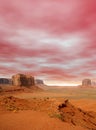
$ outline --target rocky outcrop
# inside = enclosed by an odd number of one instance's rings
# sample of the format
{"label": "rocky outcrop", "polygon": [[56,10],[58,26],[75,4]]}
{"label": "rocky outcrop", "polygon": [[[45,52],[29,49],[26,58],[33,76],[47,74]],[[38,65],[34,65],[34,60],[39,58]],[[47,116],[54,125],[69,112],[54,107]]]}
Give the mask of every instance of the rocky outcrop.
{"label": "rocky outcrop", "polygon": [[4,78],[0,78],[0,84],[11,84],[11,79]]}
{"label": "rocky outcrop", "polygon": [[35,84],[34,76],[33,78],[31,75],[17,74],[13,76],[12,77],[12,82],[13,86],[26,86],[24,87],[34,86]]}
{"label": "rocky outcrop", "polygon": [[2,87],[0,85],[0,92],[2,92]]}
{"label": "rocky outcrop", "polygon": [[84,79],[82,82],[82,87],[92,87],[92,84],[90,79]]}
{"label": "rocky outcrop", "polygon": [[60,112],[61,116],[61,119],[66,122],[70,123],[74,125],[79,126],[86,128],[90,130],[96,130],[96,112],[90,112],[84,111],[81,109],[74,106],[67,100],[64,100],[66,101],[62,104],[58,106],[60,107],[58,108]]}
{"label": "rocky outcrop", "polygon": [[92,81],[92,87],[96,87],[96,82],[94,81]]}
{"label": "rocky outcrop", "polygon": [[38,83],[40,85],[44,85],[44,84],[43,80],[37,79],[36,78],[35,82],[38,86]]}

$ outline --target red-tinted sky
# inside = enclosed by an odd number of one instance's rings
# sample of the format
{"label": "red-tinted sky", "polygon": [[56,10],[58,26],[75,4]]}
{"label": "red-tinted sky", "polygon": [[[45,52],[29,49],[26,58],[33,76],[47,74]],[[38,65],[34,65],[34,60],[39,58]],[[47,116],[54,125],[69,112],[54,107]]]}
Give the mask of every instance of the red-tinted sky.
{"label": "red-tinted sky", "polygon": [[29,73],[33,75],[37,78],[43,79],[50,83],[57,83],[55,82],[62,83],[77,83],[84,78],[90,78],[96,80],[96,0],[0,0],[0,76],[10,76],[16,73]]}

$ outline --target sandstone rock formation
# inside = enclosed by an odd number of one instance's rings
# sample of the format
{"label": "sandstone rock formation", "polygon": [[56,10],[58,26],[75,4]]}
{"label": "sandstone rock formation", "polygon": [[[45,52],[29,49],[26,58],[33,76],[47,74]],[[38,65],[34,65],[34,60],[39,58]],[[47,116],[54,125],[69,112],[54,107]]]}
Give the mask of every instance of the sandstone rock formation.
{"label": "sandstone rock formation", "polygon": [[40,85],[44,85],[44,84],[43,80],[37,79],[36,78],[35,82],[38,86],[38,83]]}
{"label": "sandstone rock formation", "polygon": [[92,87],[96,87],[96,82],[94,81],[92,81]]}
{"label": "sandstone rock formation", "polygon": [[2,92],[2,87],[0,85],[0,92]]}
{"label": "sandstone rock formation", "polygon": [[11,84],[11,79],[4,78],[0,78],[0,84]]}
{"label": "sandstone rock formation", "polygon": [[66,101],[62,104],[58,106],[60,107],[58,108],[61,114],[61,117],[63,121],[70,123],[77,126],[81,126],[90,130],[96,130],[96,112],[90,112],[84,111],[81,109],[74,106],[67,100],[64,100]]}
{"label": "sandstone rock formation", "polygon": [[90,79],[84,79],[82,82],[82,87],[92,87],[92,84]]}
{"label": "sandstone rock formation", "polygon": [[31,76],[31,75],[17,74],[13,76],[12,77],[12,84],[15,86],[25,86],[26,87],[35,85],[35,82],[34,77]]}

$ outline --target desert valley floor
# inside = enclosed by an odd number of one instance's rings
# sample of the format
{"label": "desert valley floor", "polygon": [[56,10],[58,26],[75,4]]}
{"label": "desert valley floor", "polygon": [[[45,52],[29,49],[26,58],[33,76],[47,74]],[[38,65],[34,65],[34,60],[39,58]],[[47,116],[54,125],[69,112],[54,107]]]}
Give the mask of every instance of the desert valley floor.
{"label": "desert valley floor", "polygon": [[[0,130],[96,130],[96,115],[95,117],[96,112],[96,89],[92,89],[72,88],[51,88],[44,91],[32,92],[19,92],[9,93],[11,92],[1,93],[0,96]],[[58,105],[59,107],[67,98],[72,105],[72,109],[69,104],[70,109],[69,111],[69,107],[67,110],[68,110],[67,115],[70,110],[72,110],[72,112],[71,113],[76,110],[77,112],[77,114],[73,121],[73,123],[69,121],[69,119],[62,120],[62,118],[58,109]],[[84,113],[85,118],[81,120],[82,119],[79,120],[78,114],[79,110]],[[80,122],[76,122],[77,119]],[[91,114],[93,113],[95,113],[95,114]],[[82,115],[84,115],[83,114],[79,114]],[[86,112],[88,111],[89,113]],[[65,115],[66,117],[66,112]]]}

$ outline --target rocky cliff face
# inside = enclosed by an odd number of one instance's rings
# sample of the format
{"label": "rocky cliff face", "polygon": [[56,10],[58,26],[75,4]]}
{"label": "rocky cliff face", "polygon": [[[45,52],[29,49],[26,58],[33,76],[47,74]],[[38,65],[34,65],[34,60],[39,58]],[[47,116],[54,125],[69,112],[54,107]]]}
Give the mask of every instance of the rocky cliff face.
{"label": "rocky cliff face", "polygon": [[89,79],[84,79],[82,82],[82,87],[91,87],[92,85],[91,80]]}
{"label": "rocky cliff face", "polygon": [[11,79],[4,78],[0,78],[0,84],[11,84],[12,83]]}
{"label": "rocky cliff face", "polygon": [[35,82],[34,77],[31,76],[31,75],[17,74],[13,76],[12,77],[12,84],[15,86],[25,86],[26,87],[35,85]]}

